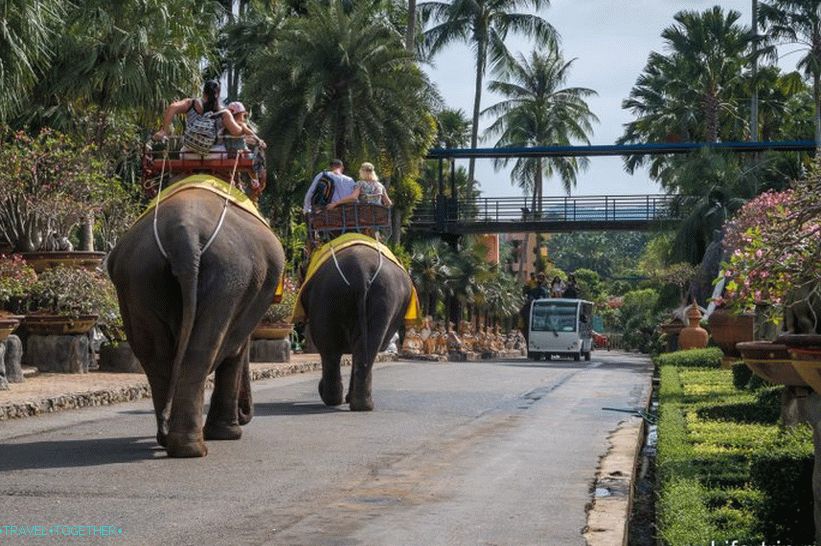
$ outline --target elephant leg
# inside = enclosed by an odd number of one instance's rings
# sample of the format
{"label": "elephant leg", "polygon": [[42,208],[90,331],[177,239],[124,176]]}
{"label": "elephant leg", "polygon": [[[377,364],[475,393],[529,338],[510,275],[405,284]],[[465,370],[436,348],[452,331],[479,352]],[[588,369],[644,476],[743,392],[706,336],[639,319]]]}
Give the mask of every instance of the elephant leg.
{"label": "elephant leg", "polygon": [[167,448],[168,422],[163,413],[168,393],[169,377],[167,373],[161,375],[156,368],[150,372],[146,369],[148,377],[157,424],[157,433],[156,438],[159,445]]}
{"label": "elephant leg", "polygon": [[322,354],[322,378],[319,383],[319,393],[322,400],[327,406],[337,406],[343,404],[343,385],[341,376],[340,363],[342,354],[334,353],[329,355]]}
{"label": "elephant leg", "polygon": [[167,442],[167,452],[170,457],[201,457],[207,454],[203,433],[203,419],[202,415],[205,383],[209,371],[215,356],[208,351],[191,348],[197,346],[195,342],[190,344],[173,397]]}
{"label": "elephant leg", "polygon": [[351,411],[369,411],[373,410],[374,406],[371,394],[372,376],[372,362],[369,362],[360,355],[354,353],[353,358],[351,374],[351,383],[348,395],[348,400]]}
{"label": "elephant leg", "polygon": [[253,401],[251,387],[249,350],[250,352],[250,339],[246,345],[245,355],[243,358],[243,362],[239,392],[238,407],[238,420],[240,425],[246,425],[253,419]]}
{"label": "elephant leg", "polygon": [[211,402],[203,432],[206,440],[237,440],[241,438],[242,434],[238,417],[238,398],[244,370],[243,360],[247,359],[247,343],[236,357],[226,358],[217,368],[215,374],[215,386],[211,398]]}

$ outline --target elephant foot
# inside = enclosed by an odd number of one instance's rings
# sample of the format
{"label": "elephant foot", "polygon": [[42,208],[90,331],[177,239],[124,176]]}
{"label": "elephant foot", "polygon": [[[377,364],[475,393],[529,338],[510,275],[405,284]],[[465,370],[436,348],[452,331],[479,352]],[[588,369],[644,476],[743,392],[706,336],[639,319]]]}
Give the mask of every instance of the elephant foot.
{"label": "elephant foot", "polygon": [[327,387],[323,378],[319,383],[319,393],[323,403],[328,406],[340,406],[343,402],[343,388],[341,382],[340,383]]}
{"label": "elephant foot", "polygon": [[373,401],[371,397],[364,398],[354,397],[349,395],[349,405],[351,411],[372,411],[374,407]]}
{"label": "elephant foot", "polygon": [[203,440],[202,434],[177,433],[171,432],[167,436],[167,443],[166,450],[169,457],[180,458],[203,457],[207,455],[207,448]]}
{"label": "elephant foot", "polygon": [[157,442],[161,447],[166,448],[168,443],[167,436],[166,432],[158,431],[156,435],[156,438]]}
{"label": "elephant foot", "polygon": [[238,421],[239,425],[246,425],[252,420],[253,416],[253,405],[243,405],[241,401],[238,407]]}
{"label": "elephant foot", "polygon": [[241,438],[242,434],[242,428],[237,424],[218,424],[206,423],[206,424],[203,430],[204,438],[207,440],[237,440]]}

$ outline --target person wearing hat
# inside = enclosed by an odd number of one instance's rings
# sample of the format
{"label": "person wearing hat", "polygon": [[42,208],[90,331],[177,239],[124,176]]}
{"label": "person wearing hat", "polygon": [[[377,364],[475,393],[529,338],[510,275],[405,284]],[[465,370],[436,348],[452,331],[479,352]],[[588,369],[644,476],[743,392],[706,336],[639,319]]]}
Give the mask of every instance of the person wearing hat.
{"label": "person wearing hat", "polygon": [[228,104],[227,108],[232,115],[234,120],[242,129],[242,135],[244,138],[244,142],[250,145],[258,145],[261,149],[265,150],[267,147],[266,143],[259,137],[249,124],[248,119],[248,113],[243,104],[237,100]]}

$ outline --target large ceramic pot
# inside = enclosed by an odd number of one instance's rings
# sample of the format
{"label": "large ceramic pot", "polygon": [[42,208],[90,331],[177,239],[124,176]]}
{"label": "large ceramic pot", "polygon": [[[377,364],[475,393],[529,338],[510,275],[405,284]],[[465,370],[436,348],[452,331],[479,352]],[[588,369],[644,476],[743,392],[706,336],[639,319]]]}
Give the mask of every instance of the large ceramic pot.
{"label": "large ceramic pot", "polygon": [[61,265],[76,267],[81,267],[92,270],[98,268],[101,264],[105,256],[105,252],[77,251],[66,252],[62,251],[44,251],[42,252],[28,252],[22,253],[23,259],[34,269],[36,273]]}
{"label": "large ceramic pot", "polygon": [[778,343],[762,341],[741,342],[736,346],[745,364],[757,375],[770,383],[799,387],[808,387],[807,382],[800,376],[792,365],[791,358],[786,345]]}
{"label": "large ceramic pot", "polygon": [[98,317],[97,315],[84,315],[77,318],[73,318],[59,315],[37,314],[34,314],[25,316],[24,323],[27,333],[34,335],[76,335],[88,333],[93,327]]}
{"label": "large ceramic pot", "polygon": [[741,356],[736,344],[743,342],[749,342],[754,340],[755,315],[750,313],[735,315],[723,308],[716,308],[708,319],[711,337],[727,358],[737,358]]}
{"label": "large ceramic pot", "polygon": [[287,339],[293,329],[293,323],[273,323],[261,322],[252,333],[252,339],[261,339],[276,340]]}
{"label": "large ceramic pot", "polygon": [[779,337],[777,341],[785,344],[788,349],[792,365],[795,370],[817,394],[821,394],[821,335],[813,334],[787,334]]}

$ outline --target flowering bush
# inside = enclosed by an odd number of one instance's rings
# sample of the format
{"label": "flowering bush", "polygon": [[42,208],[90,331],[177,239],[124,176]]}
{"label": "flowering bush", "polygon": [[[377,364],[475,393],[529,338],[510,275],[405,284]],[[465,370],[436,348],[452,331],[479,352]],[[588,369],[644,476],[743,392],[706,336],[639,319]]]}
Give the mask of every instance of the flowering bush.
{"label": "flowering bush", "polygon": [[280,303],[272,304],[268,309],[263,317],[262,322],[275,323],[290,322],[297,300],[298,292],[298,288],[295,282],[290,277],[285,277],[283,293]]}
{"label": "flowering bush", "polygon": [[19,255],[13,255],[8,257],[0,255],[0,309],[4,308],[10,303],[12,299],[19,299],[25,297],[30,287],[34,284],[37,279],[35,272]]}
{"label": "flowering bush", "polygon": [[111,312],[112,302],[109,289],[110,283],[102,273],[81,268],[61,266],[41,272],[28,295],[28,306],[30,311],[38,311],[76,318],[82,315],[104,315]]}
{"label": "flowering bush", "polygon": [[736,312],[750,310],[757,304],[772,304],[771,320],[779,323],[785,308],[800,299],[808,300],[814,293],[817,298],[821,293],[821,192],[821,169],[818,165],[807,178],[794,184],[792,189],[782,192],[767,192],[748,202],[727,225],[724,245],[730,256],[729,261],[723,264],[723,274],[726,280],[724,296],[718,303],[725,303]]}
{"label": "flowering bush", "polygon": [[9,240],[19,252],[40,250],[51,238],[68,238],[73,228],[89,215],[98,212],[104,204],[108,186],[117,181],[108,178],[106,165],[97,158],[93,146],[85,145],[65,135],[44,129],[34,138],[22,132],[0,135],[0,237]]}

